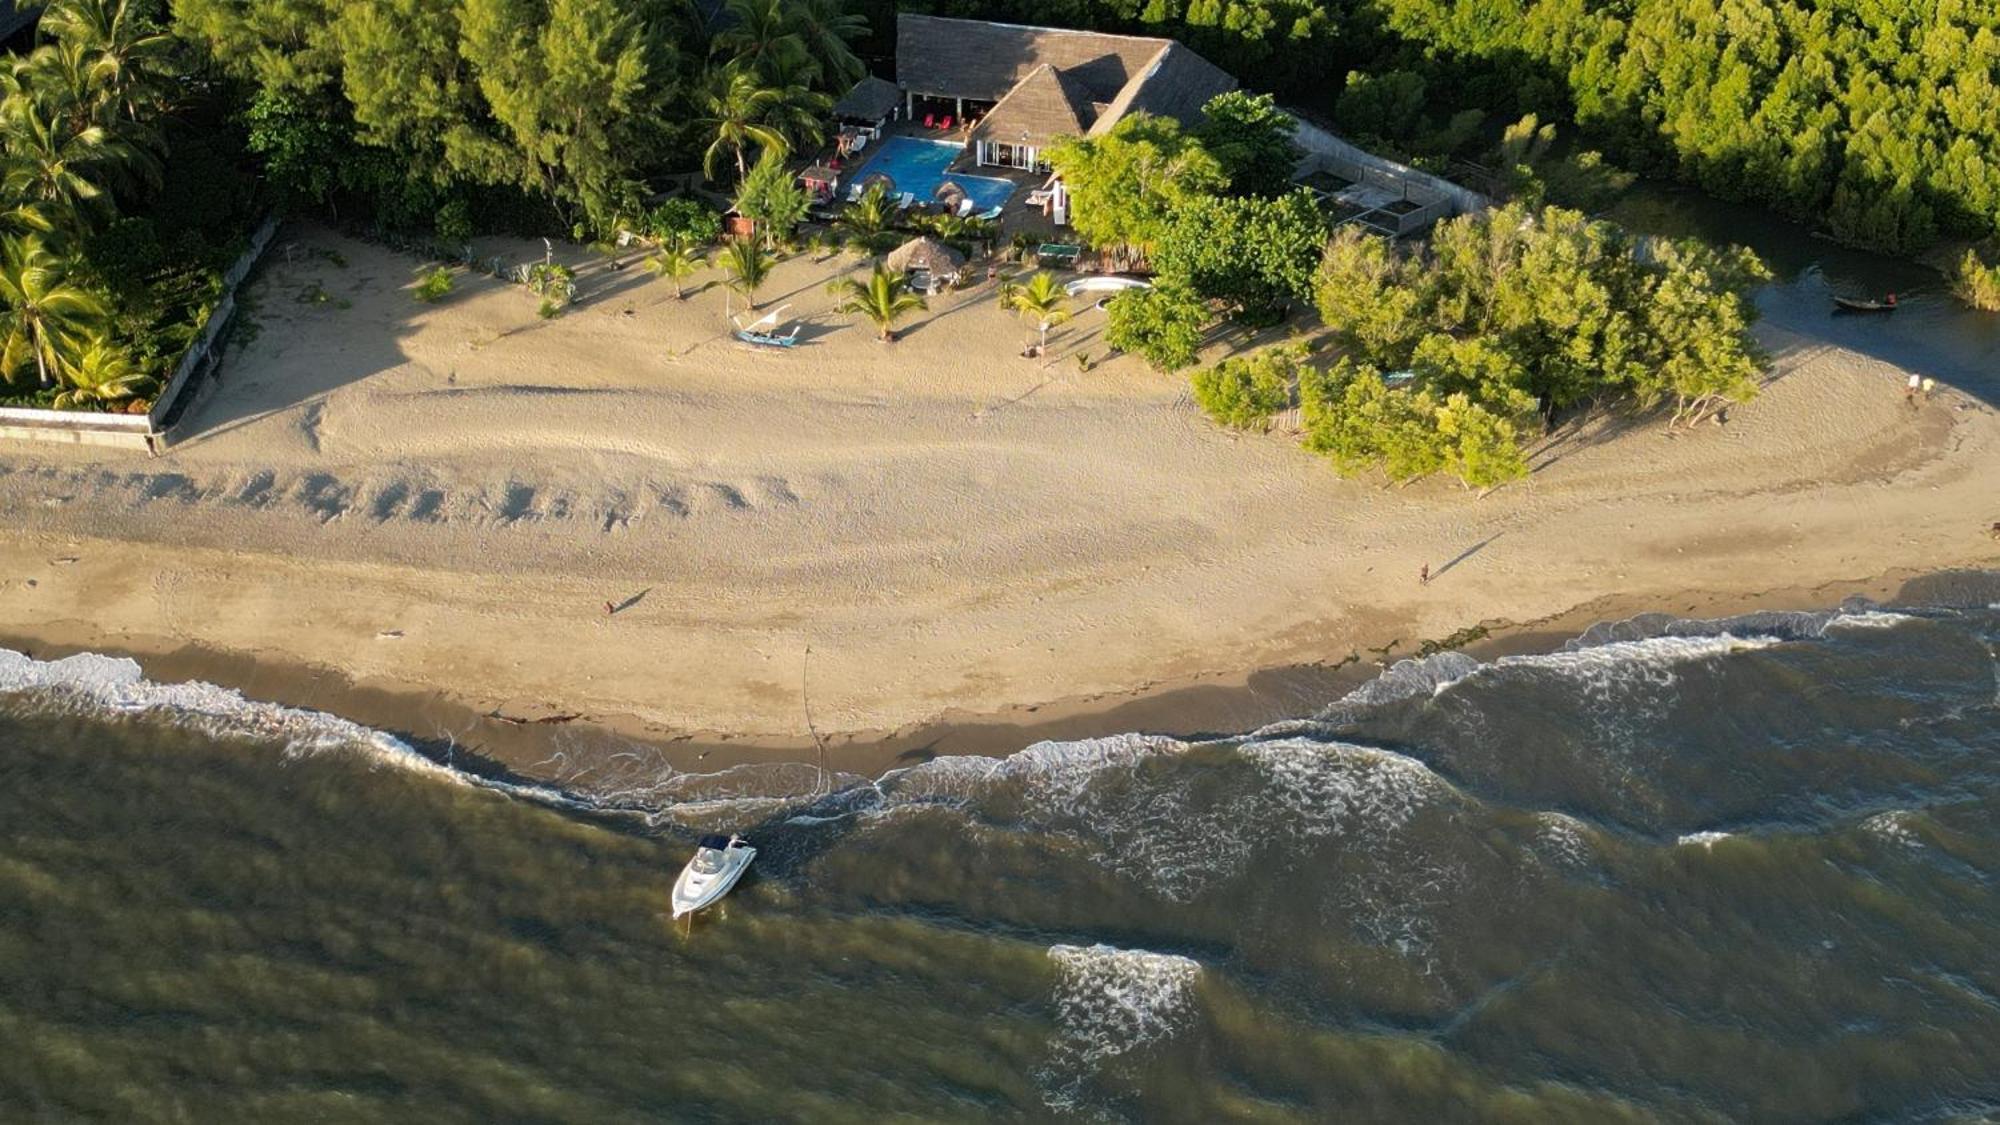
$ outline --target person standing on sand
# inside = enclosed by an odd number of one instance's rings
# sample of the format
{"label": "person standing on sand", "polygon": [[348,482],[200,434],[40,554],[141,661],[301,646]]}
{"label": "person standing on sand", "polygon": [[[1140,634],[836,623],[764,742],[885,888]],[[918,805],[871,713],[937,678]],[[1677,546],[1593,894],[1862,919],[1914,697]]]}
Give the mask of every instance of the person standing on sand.
{"label": "person standing on sand", "polygon": [[1425,562],[1420,569],[1420,585],[1427,586],[1431,577],[1429,565]]}
{"label": "person standing on sand", "polygon": [[1916,374],[1911,374],[1906,385],[1906,402],[1913,408],[1917,406],[1916,397],[1921,387],[1921,377]]}

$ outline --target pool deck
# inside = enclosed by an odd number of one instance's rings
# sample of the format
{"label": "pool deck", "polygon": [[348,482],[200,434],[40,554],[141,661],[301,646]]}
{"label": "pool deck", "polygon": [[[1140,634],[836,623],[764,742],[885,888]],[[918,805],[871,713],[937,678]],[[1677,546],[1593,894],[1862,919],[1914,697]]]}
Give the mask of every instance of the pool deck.
{"label": "pool deck", "polygon": [[[1027,194],[1040,188],[1049,178],[1049,173],[979,166],[973,164],[969,147],[947,167],[947,174],[1004,180],[1015,186],[998,219],[1003,243],[1024,232],[1049,240],[1061,240],[1066,234],[1038,208],[1025,204]],[[851,169],[863,169],[877,148],[893,138],[904,137],[915,140],[947,142],[964,145],[969,129],[955,128],[948,133],[932,128],[925,128],[920,121],[896,121],[883,130],[882,136],[850,162]],[[807,162],[825,162],[836,154],[829,143]],[[848,169],[843,169],[843,192],[847,183]]]}

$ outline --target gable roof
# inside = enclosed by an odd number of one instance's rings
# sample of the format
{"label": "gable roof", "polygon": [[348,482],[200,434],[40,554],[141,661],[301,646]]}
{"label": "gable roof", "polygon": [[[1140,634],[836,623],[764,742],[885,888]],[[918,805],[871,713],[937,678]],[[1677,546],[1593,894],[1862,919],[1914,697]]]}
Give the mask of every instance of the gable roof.
{"label": "gable roof", "polygon": [[1039,147],[1056,136],[1083,136],[1098,116],[1090,94],[1077,80],[1045,63],[1038,66],[1009,91],[985,116],[971,134],[971,141],[987,140],[1012,143],[1025,137],[1025,143]]}
{"label": "gable roof", "polygon": [[1108,102],[1170,44],[1169,40],[899,13],[897,19],[897,81],[903,88],[917,94],[995,102],[1044,63],[1067,74],[1091,94],[1092,100]]}
{"label": "gable roof", "polygon": [[899,85],[915,94],[995,102],[970,138],[975,141],[1017,142],[1040,148],[1057,136],[1100,136],[1131,112],[1143,112],[1194,125],[1208,99],[1237,87],[1236,79],[1175,40],[1035,27],[899,13],[897,69]]}
{"label": "gable roof", "polygon": [[1235,78],[1178,42],[1167,40],[1167,46],[1140,75],[1127,84],[1114,101],[1099,114],[1090,131],[1091,136],[1102,135],[1129,113],[1142,112],[1161,117],[1170,117],[1190,126],[1199,123],[1205,104],[1217,95],[1234,90],[1238,84]]}

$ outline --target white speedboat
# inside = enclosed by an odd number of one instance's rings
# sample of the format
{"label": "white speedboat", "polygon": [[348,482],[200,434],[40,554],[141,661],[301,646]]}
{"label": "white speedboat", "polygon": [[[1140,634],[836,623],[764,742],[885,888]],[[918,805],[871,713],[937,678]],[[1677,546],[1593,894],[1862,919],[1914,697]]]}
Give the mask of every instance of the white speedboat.
{"label": "white speedboat", "polygon": [[1111,296],[1124,291],[1153,288],[1152,283],[1143,279],[1117,275],[1090,275],[1070,281],[1064,288],[1069,296],[1076,297],[1089,293],[1096,293]]}
{"label": "white speedboat", "polygon": [[700,839],[696,853],[676,880],[671,896],[672,914],[675,919],[711,905],[725,895],[740,879],[756,855],[756,849],[740,836],[705,835]]}

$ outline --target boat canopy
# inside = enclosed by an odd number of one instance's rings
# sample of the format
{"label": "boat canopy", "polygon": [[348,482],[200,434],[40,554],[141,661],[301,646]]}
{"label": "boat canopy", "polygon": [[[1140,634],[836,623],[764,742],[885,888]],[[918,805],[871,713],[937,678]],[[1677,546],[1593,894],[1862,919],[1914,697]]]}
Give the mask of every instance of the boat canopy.
{"label": "boat canopy", "polygon": [[731,842],[728,836],[709,834],[701,837],[697,846],[703,848],[711,848],[719,850],[726,850]]}

